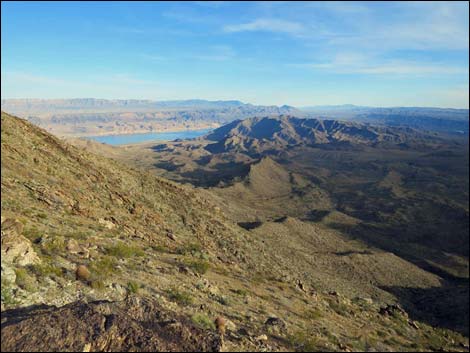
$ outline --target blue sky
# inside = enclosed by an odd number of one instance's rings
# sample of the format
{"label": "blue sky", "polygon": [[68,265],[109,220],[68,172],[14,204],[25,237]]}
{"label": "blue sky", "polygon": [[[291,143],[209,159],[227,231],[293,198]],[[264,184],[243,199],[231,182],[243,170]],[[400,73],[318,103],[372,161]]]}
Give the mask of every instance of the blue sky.
{"label": "blue sky", "polygon": [[1,6],[1,80],[2,98],[74,98],[78,97],[152,99],[236,99],[255,104],[286,104],[298,106],[333,104],[351,104],[381,106],[434,106],[468,108],[469,82],[469,2],[298,2],[92,2],[2,2]]}

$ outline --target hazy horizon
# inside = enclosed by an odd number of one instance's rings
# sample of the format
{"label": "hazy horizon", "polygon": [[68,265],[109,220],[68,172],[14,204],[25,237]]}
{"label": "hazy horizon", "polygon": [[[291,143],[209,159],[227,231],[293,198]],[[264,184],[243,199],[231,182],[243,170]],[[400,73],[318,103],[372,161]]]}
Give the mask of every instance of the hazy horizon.
{"label": "hazy horizon", "polygon": [[[138,100],[147,101],[160,102],[183,101],[193,101],[224,102],[237,101],[243,104],[247,104],[258,105],[253,103],[234,98],[230,99],[217,99],[211,100],[197,97],[195,98],[168,99],[148,98],[111,98],[111,99],[99,97],[75,97],[65,98],[61,97],[51,98],[29,97],[7,98],[2,97],[1,100],[75,100],[82,100],[91,99],[98,100],[121,101],[131,100],[140,101]],[[314,104],[298,106],[294,106],[280,102],[276,104],[258,104],[262,106],[281,106],[286,105],[301,109],[320,107],[345,107],[349,106],[369,108],[421,108],[461,109],[468,110],[468,107],[433,106],[400,105],[390,106],[382,106],[362,105],[350,103],[326,104]]]}

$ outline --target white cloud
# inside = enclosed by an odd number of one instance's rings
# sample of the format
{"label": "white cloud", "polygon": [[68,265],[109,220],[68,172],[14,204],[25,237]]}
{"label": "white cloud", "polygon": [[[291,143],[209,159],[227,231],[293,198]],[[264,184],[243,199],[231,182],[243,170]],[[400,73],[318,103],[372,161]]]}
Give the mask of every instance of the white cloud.
{"label": "white cloud", "polygon": [[241,24],[227,25],[223,28],[225,32],[233,33],[235,32],[258,31],[275,32],[293,34],[299,34],[304,31],[304,27],[301,23],[295,22],[279,19],[274,19],[260,18],[253,21]]}
{"label": "white cloud", "polygon": [[424,62],[405,60],[390,60],[382,59],[373,55],[368,56],[362,53],[346,52],[348,53],[338,53],[332,59],[320,62],[312,62],[293,64],[287,64],[288,66],[302,68],[341,74],[357,74],[380,75],[415,75],[419,76],[430,75],[468,75],[469,71],[468,67],[460,66],[454,66],[440,63]]}

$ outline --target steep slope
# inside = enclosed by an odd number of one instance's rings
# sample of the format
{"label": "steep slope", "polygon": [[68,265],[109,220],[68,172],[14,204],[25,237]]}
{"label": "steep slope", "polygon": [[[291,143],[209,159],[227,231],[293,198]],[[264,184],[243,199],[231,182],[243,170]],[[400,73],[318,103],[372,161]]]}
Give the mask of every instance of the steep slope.
{"label": "steep slope", "polygon": [[[327,277],[309,275],[309,271],[323,271],[309,266],[309,256],[338,242],[348,251],[364,250],[362,244],[344,243],[339,233],[326,232],[317,226],[287,221],[260,234],[244,230],[226,218],[207,193],[168,181],[69,145],[23,120],[2,113],[2,250],[2,350],[42,349],[48,341],[57,350],[188,350],[358,350],[437,349],[462,350],[469,340],[451,331],[435,329],[423,322],[418,323],[397,305],[394,296],[378,287],[384,280],[381,276],[362,293],[363,282],[372,280],[373,272],[358,277],[354,269],[367,270],[367,256],[354,261],[352,280],[339,276],[341,285],[322,279],[334,275],[333,266]],[[427,289],[437,286],[440,279],[386,253],[382,262],[380,252],[370,248],[375,265],[374,271],[389,271],[394,285]],[[227,321],[223,347],[213,323],[219,315]],[[275,242],[281,237],[288,243],[289,228],[296,229],[286,250],[277,254]],[[254,165],[251,176],[256,187],[256,175],[263,175],[263,165],[276,166],[266,159],[258,168]],[[397,282],[399,272],[410,273],[406,281]],[[283,181],[287,175],[279,169],[273,176]],[[302,247],[308,253],[291,260]],[[401,264],[394,273],[393,263]]]}

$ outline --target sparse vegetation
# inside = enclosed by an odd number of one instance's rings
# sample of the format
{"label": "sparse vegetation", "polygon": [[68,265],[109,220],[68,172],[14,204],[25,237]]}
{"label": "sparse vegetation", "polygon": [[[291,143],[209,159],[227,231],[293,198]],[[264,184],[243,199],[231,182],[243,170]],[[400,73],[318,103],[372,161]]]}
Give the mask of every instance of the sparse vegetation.
{"label": "sparse vegetation", "polygon": [[244,289],[238,288],[240,289],[231,289],[232,292],[240,296],[245,297],[248,295],[248,291]]}
{"label": "sparse vegetation", "polygon": [[216,328],[213,320],[210,319],[207,315],[203,314],[194,314],[191,318],[192,322],[198,327],[204,329],[211,330],[215,330]]}
{"label": "sparse vegetation", "polygon": [[33,292],[36,291],[36,286],[34,277],[31,276],[25,268],[16,268],[15,273],[16,277],[15,282],[19,287],[29,292]]}
{"label": "sparse vegetation", "polygon": [[206,261],[200,260],[195,260],[191,261],[185,262],[185,265],[192,269],[194,271],[200,274],[204,274],[208,271],[210,267],[210,263]]}
{"label": "sparse vegetation", "polygon": [[40,237],[44,234],[35,226],[31,227],[25,227],[22,234],[27,238],[34,243],[37,239],[42,238]]}
{"label": "sparse vegetation", "polygon": [[55,236],[53,237],[49,237],[41,246],[41,250],[46,254],[52,256],[56,254],[64,254],[66,246],[65,239],[63,236]]}
{"label": "sparse vegetation", "polygon": [[310,310],[307,310],[304,314],[304,318],[308,320],[317,320],[323,317],[323,316],[322,312],[318,309],[314,309]]}
{"label": "sparse vegetation", "polygon": [[349,313],[349,308],[346,304],[332,300],[330,300],[329,303],[330,308],[334,310],[337,314],[344,316],[348,315]]}
{"label": "sparse vegetation", "polygon": [[104,255],[99,259],[90,263],[90,266],[92,273],[101,278],[108,278],[114,275],[119,273],[121,271],[117,267],[117,261],[116,257],[112,256],[108,256]]}
{"label": "sparse vegetation", "polygon": [[48,262],[43,261],[43,263],[31,265],[32,272],[39,278],[37,279],[48,277],[58,276],[56,277],[62,276],[63,272],[62,272],[61,268],[58,267]]}
{"label": "sparse vegetation", "polygon": [[181,291],[175,288],[171,288],[166,291],[167,296],[168,295],[169,299],[178,303],[178,304],[185,305],[189,305],[193,303],[193,298],[190,293],[183,291]]}
{"label": "sparse vegetation", "polygon": [[134,294],[138,292],[141,287],[142,286],[138,283],[134,281],[129,281],[127,284],[127,289],[129,293]]}
{"label": "sparse vegetation", "polygon": [[[23,267],[14,263],[16,282],[10,270],[12,284],[2,280],[2,303],[7,310],[15,305],[26,306],[42,303],[62,306],[82,297],[95,301],[116,301],[127,297],[137,303],[142,296],[171,311],[170,317],[187,325],[190,317],[194,325],[205,330],[215,330],[211,316],[222,315],[235,325],[238,338],[230,341],[238,351],[270,346],[282,350],[430,350],[459,350],[469,341],[461,334],[433,329],[425,319],[410,323],[405,314],[393,313],[378,315],[379,304],[390,297],[383,290],[383,283],[432,299],[435,289],[439,299],[447,302],[447,295],[441,295],[439,278],[381,247],[392,243],[382,228],[372,228],[368,233],[362,229],[393,214],[398,225],[402,212],[407,218],[410,207],[418,208],[414,203],[406,203],[397,196],[390,198],[391,189],[375,190],[375,179],[389,172],[375,154],[366,156],[367,162],[350,159],[344,150],[303,149],[319,168],[307,167],[308,176],[295,176],[288,163],[265,160],[262,164],[253,157],[237,160],[232,167],[243,169],[246,162],[253,164],[250,174],[239,178],[240,184],[227,182],[225,189],[189,189],[67,145],[50,136],[28,132],[37,128],[26,124],[17,129],[30,133],[24,142],[19,138],[3,141],[4,130],[11,128],[2,120],[2,152],[13,158],[2,169],[2,217],[22,220],[25,235],[41,262]],[[336,201],[344,207],[336,211],[327,192],[336,181],[344,189]],[[30,154],[34,154],[29,141],[42,150],[41,162],[33,168],[25,168]],[[450,251],[444,271],[455,265],[468,269],[468,261]],[[301,217],[305,207],[321,209],[318,205],[332,210],[318,213],[313,222]],[[75,267],[83,263],[90,271],[89,278],[81,282],[75,280]],[[365,221],[361,221],[369,200],[382,206]],[[239,218],[244,221],[261,219],[258,227],[246,230],[235,225]],[[417,245],[408,252],[421,258],[430,252],[426,245]],[[292,165],[302,168],[305,155],[292,155]],[[282,319],[286,325],[264,323],[272,316]],[[54,167],[57,178],[45,173],[48,162]],[[112,219],[114,225],[99,225],[99,218]],[[364,246],[371,234],[376,245]],[[371,170],[360,170],[361,163],[372,165]],[[250,195],[252,204],[243,204],[245,195]],[[265,198],[258,188],[273,194]],[[217,155],[210,165],[219,166],[219,162]],[[399,183],[407,183],[407,175],[402,175]],[[438,268],[440,251],[434,250]],[[349,294],[363,299],[349,301]],[[267,179],[275,181],[275,186],[266,184]],[[414,165],[411,170],[419,174],[420,169]],[[435,198],[446,214],[450,212]],[[449,313],[448,323],[451,328],[453,318]],[[358,185],[352,192],[348,183]],[[69,202],[75,209],[67,213]],[[347,272],[335,276],[335,270]],[[3,199],[20,201],[3,203]],[[459,302],[448,310],[459,308]],[[219,193],[211,200],[212,191]],[[225,209],[223,203],[233,201]]]}
{"label": "sparse vegetation", "polygon": [[118,242],[115,244],[107,247],[107,254],[111,256],[114,256],[118,258],[130,258],[139,256],[143,256],[144,254],[143,250],[135,246],[124,244],[126,243],[120,242]]}
{"label": "sparse vegetation", "polygon": [[322,347],[319,343],[318,338],[313,334],[309,332],[303,331],[297,331],[292,334],[288,336],[289,343],[294,350],[298,352],[311,352],[322,351]]}
{"label": "sparse vegetation", "polygon": [[191,244],[184,245],[177,248],[175,252],[178,254],[183,255],[187,255],[189,254],[194,256],[197,254],[202,252],[202,247],[200,244],[196,243],[189,243]]}
{"label": "sparse vegetation", "polygon": [[230,301],[228,297],[223,295],[212,295],[213,299],[219,303],[225,306],[229,306],[230,305]]}
{"label": "sparse vegetation", "polygon": [[12,291],[11,283],[6,280],[2,278],[1,281],[1,302],[6,305],[8,306],[17,304],[17,300],[16,300]]}

